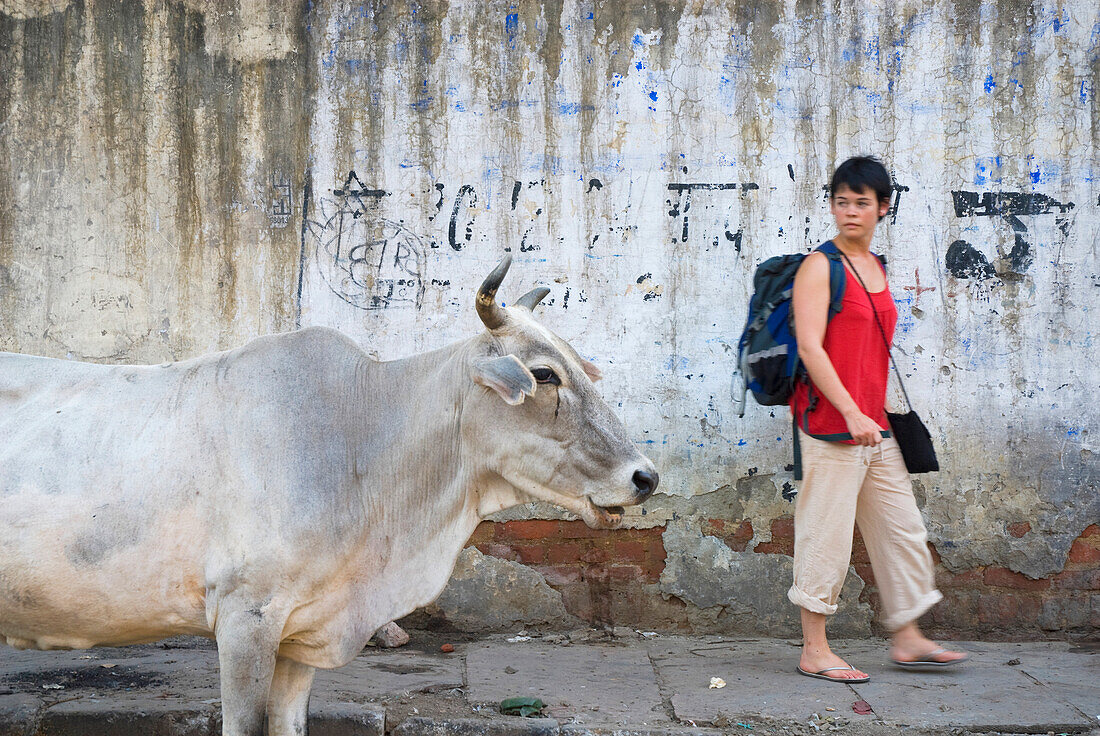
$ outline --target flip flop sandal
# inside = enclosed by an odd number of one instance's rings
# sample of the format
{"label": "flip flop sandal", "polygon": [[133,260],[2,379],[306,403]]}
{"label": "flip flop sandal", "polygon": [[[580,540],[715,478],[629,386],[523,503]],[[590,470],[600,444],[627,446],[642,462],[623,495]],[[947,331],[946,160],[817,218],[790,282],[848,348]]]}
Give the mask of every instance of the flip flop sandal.
{"label": "flip flop sandal", "polygon": [[960,664],[968,659],[968,654],[954,660],[941,661],[934,658],[947,652],[947,649],[941,647],[935,649],[916,660],[904,661],[893,659],[892,662],[899,667],[908,668],[941,667],[947,667]]}
{"label": "flip flop sandal", "polygon": [[828,681],[849,684],[867,683],[870,679],[869,675],[861,678],[846,678],[830,677],[824,673],[834,671],[855,671],[855,668],[851,666],[843,667],[829,667],[816,672],[811,672],[803,669],[799,666],[797,669],[799,673],[805,676]]}

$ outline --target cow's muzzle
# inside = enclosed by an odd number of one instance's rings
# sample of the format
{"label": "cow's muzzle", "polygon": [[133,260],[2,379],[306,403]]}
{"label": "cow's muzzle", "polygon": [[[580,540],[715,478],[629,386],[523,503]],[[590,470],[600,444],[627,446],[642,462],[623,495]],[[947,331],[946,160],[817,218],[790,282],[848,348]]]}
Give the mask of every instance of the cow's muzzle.
{"label": "cow's muzzle", "polygon": [[632,480],[635,487],[636,503],[642,503],[653,494],[657,487],[659,482],[659,475],[656,471],[638,470],[632,475]]}

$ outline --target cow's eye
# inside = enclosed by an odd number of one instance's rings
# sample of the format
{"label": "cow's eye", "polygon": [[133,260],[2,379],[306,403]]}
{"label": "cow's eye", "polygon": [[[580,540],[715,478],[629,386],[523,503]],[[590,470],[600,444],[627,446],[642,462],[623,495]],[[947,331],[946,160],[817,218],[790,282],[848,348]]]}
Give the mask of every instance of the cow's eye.
{"label": "cow's eye", "polygon": [[532,369],[531,372],[538,383],[543,384],[561,385],[561,380],[555,372],[549,368],[542,367]]}

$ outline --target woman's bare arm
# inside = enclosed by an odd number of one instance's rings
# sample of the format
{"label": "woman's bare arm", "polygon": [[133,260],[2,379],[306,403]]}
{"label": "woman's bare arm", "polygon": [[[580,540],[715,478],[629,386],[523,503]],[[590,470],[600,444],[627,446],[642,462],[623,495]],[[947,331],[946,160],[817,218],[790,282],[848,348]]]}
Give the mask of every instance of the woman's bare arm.
{"label": "woman's bare arm", "polygon": [[858,444],[873,446],[882,442],[881,429],[877,423],[861,411],[840,379],[823,346],[827,326],[830,295],[830,269],[827,257],[820,253],[812,253],[803,262],[796,275],[793,288],[792,303],[799,356],[817,390],[835,407],[845,420],[849,432]]}

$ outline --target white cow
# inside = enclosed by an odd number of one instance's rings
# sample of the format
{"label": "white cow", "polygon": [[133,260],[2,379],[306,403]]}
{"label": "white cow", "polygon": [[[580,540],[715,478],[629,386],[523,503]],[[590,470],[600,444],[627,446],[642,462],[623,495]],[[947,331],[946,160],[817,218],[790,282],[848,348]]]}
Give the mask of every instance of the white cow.
{"label": "white cow", "polygon": [[593,388],[598,370],[533,318],[531,309],[549,290],[537,288],[506,309],[494,297],[510,263],[507,257],[480,287],[476,306],[487,331],[438,351],[390,362],[376,362],[342,333],[322,327],[263,337],[234,350],[160,366],[105,366],[0,352],[0,640],[19,648],[78,648],[146,642],[181,633],[214,637],[218,645],[225,736],[263,734],[304,734],[314,668],[336,668],[352,660],[379,626],[430,602],[443,590],[461,548],[485,515],[535,498],[559,504],[594,527],[616,527],[624,505],[638,503],[654,492],[658,475]]}

